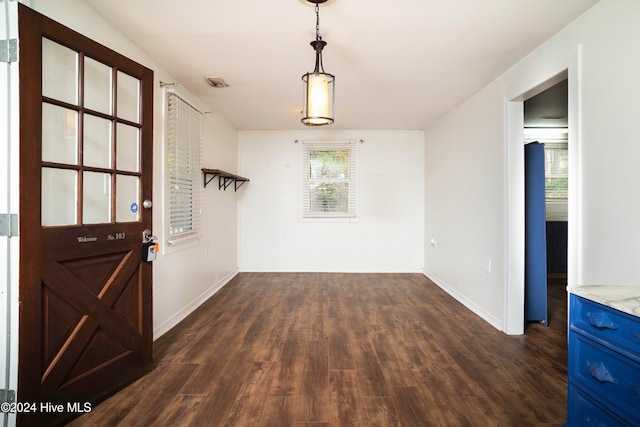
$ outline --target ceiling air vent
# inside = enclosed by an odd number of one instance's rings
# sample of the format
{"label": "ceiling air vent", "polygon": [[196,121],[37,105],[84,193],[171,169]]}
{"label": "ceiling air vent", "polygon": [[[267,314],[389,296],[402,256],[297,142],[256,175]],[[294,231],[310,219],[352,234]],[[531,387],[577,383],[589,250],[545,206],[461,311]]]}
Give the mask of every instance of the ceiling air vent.
{"label": "ceiling air vent", "polygon": [[207,83],[211,86],[215,88],[220,88],[229,87],[229,85],[225,82],[223,78],[215,76],[205,76],[204,78]]}

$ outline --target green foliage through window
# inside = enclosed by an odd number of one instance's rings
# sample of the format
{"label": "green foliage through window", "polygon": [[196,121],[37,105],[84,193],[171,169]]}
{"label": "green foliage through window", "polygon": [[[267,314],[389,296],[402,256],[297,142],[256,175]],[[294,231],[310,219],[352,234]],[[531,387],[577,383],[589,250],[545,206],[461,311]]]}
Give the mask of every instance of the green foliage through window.
{"label": "green foliage through window", "polygon": [[564,199],[568,198],[568,178],[545,178],[545,188],[546,198],[557,199]]}
{"label": "green foliage through window", "polygon": [[311,212],[348,212],[349,189],[348,185],[349,175],[349,150],[332,151],[320,150],[313,150],[309,154],[310,193],[311,191],[310,205]]}
{"label": "green foliage through window", "polygon": [[305,217],[355,217],[355,185],[354,168],[355,164],[354,149],[351,145],[347,145],[340,143],[330,143],[322,144],[304,143],[304,160],[305,180],[303,193]]}
{"label": "green foliage through window", "polygon": [[545,191],[547,199],[568,199],[568,150],[566,145],[561,147],[550,145],[549,147],[545,145]]}

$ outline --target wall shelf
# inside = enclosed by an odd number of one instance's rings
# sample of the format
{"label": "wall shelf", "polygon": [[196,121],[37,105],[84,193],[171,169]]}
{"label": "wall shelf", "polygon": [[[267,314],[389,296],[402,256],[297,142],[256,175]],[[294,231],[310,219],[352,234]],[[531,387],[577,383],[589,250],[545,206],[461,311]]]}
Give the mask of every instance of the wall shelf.
{"label": "wall shelf", "polygon": [[227,172],[217,169],[211,169],[203,168],[202,170],[203,174],[204,184],[205,189],[209,183],[215,178],[218,177],[218,188],[226,190],[233,182],[234,185],[234,191],[236,191],[246,182],[251,181],[247,178],[243,177]]}

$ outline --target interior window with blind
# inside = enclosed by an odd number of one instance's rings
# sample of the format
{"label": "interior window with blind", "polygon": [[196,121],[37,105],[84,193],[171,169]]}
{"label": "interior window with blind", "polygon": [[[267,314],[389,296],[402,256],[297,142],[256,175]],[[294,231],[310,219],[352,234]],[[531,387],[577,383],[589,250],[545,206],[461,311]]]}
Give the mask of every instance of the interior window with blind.
{"label": "interior window with blind", "polygon": [[174,93],[168,92],[167,97],[167,132],[166,151],[167,173],[166,191],[168,199],[166,217],[168,244],[170,246],[189,241],[198,236],[200,229],[200,172],[202,129],[202,113]]}
{"label": "interior window with blind", "polygon": [[544,144],[545,168],[545,191],[547,204],[552,203],[566,203],[568,196],[568,128],[524,128],[524,140],[525,144],[537,141]]}
{"label": "interior window with blind", "polygon": [[551,201],[567,200],[568,196],[568,148],[567,144],[562,144],[546,143],[544,151],[545,155],[545,184],[546,200]]}
{"label": "interior window with blind", "polygon": [[352,142],[303,142],[303,186],[302,193],[304,218],[356,218],[356,144]]}

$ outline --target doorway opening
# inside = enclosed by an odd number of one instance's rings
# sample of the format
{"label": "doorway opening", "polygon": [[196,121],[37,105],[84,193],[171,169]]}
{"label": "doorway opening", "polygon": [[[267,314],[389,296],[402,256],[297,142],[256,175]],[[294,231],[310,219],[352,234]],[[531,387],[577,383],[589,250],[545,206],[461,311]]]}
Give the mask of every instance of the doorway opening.
{"label": "doorway opening", "polygon": [[568,220],[568,178],[569,174],[568,137],[568,80],[565,79],[524,101],[525,184],[525,318],[528,323],[541,323],[546,327],[558,310],[551,310],[549,304],[553,301],[548,298],[549,293],[555,295],[565,291],[567,275]]}
{"label": "doorway opening", "polygon": [[567,60],[566,67],[551,71],[532,70],[517,81],[505,99],[505,119],[506,127],[505,150],[506,174],[505,179],[506,221],[505,226],[506,264],[504,332],[511,335],[524,334],[526,325],[525,318],[525,186],[524,101],[530,99],[561,82],[567,81],[567,120],[568,160],[567,247],[566,281],[570,286],[580,282],[579,271],[579,232],[581,219],[579,207],[580,199],[579,178],[580,174],[579,155],[580,142],[579,127],[580,59],[581,55],[579,49]]}

